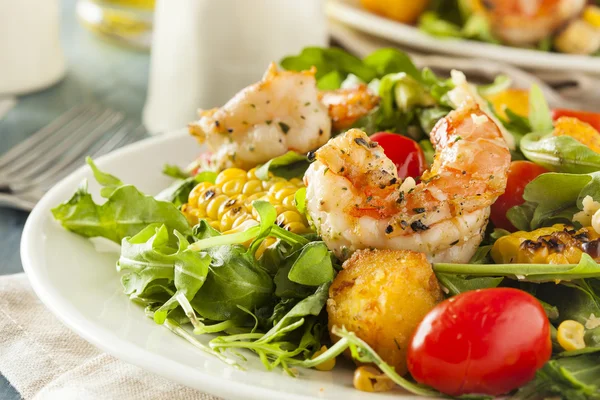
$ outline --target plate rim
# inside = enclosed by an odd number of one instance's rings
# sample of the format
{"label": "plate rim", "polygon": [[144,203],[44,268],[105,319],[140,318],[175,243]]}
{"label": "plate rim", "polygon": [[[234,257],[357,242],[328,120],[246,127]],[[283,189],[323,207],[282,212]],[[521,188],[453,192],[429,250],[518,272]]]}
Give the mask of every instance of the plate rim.
{"label": "plate rim", "polygon": [[[448,54],[468,58],[478,58],[507,63],[526,68],[549,71],[562,71],[571,70],[600,75],[600,57],[554,53],[494,44],[464,39],[449,38],[441,39],[427,34],[415,27],[386,18],[362,9],[349,0],[328,0],[326,6],[326,12],[329,17],[363,32],[400,44],[406,45],[415,49],[434,51],[441,54]],[[466,54],[453,46],[463,46],[467,43],[473,51]],[[476,54],[483,51],[493,53],[482,57]],[[366,23],[359,23],[355,20],[360,19]],[[404,40],[397,39],[403,35]]]}
{"label": "plate rim", "polygon": [[[193,387],[199,391],[221,397],[263,400],[268,398],[281,399],[283,394],[288,400],[310,400],[318,397],[307,396],[270,389],[224,378],[205,375],[201,370],[194,370],[193,379],[201,384],[202,388],[190,386],[188,376],[191,378],[191,368],[169,358],[149,351],[136,344],[120,338],[109,330],[91,321],[74,308],[72,304],[62,296],[57,288],[43,281],[43,274],[35,266],[36,232],[43,232],[35,229],[44,223],[54,203],[56,195],[68,186],[73,186],[74,182],[83,178],[88,165],[84,165],[63,179],[48,191],[33,209],[26,221],[23,231],[20,248],[20,253],[24,271],[35,293],[47,309],[53,313],[63,324],[77,335],[101,350],[121,360],[188,387]],[[131,152],[143,151],[144,148],[172,140],[180,140],[188,133],[182,130],[149,138],[130,144],[98,158],[95,162],[100,166]],[[232,368],[225,365],[224,368]]]}

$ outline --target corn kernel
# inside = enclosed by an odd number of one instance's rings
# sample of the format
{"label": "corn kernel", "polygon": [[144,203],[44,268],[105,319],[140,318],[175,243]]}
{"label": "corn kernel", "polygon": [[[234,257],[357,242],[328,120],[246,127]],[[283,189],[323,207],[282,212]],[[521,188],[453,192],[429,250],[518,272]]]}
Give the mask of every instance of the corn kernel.
{"label": "corn kernel", "polygon": [[[314,368],[320,371],[332,371],[335,366],[336,362],[336,358],[334,357],[332,358],[327,360],[315,366]],[[327,351],[327,346],[323,345],[320,350],[316,351],[312,357],[312,360],[316,358]]]}
{"label": "corn kernel", "polygon": [[[215,183],[205,182],[199,183],[190,193],[187,203],[182,206],[181,210],[191,225],[196,225],[201,219],[205,219],[212,227],[223,233],[230,233],[244,230],[258,223],[259,217],[256,211],[252,206],[252,202],[258,200],[264,200],[269,202],[274,206],[278,216],[277,223],[285,229],[297,233],[304,233],[310,231],[307,219],[296,210],[294,202],[296,191],[303,186],[302,180],[296,178],[289,180],[279,177],[272,177],[266,181],[262,181],[257,178],[255,169],[247,171],[237,168],[231,168],[223,171],[217,176]],[[267,238],[255,254],[260,257],[266,248],[277,241],[272,238]]]}
{"label": "corn kernel", "polygon": [[578,350],[582,349],[586,347],[585,341],[584,340],[585,328],[582,324],[576,321],[572,320],[565,320],[559,325],[557,333],[557,339],[562,348],[567,351]]}
{"label": "corn kernel", "polygon": [[217,176],[214,183],[218,186],[226,181],[231,180],[236,178],[241,179],[247,179],[247,172],[241,169],[237,168],[229,168],[220,172]]}
{"label": "corn kernel", "polygon": [[356,389],[367,392],[379,392],[388,391],[394,388],[395,384],[392,380],[385,375],[381,373],[375,368],[371,366],[361,366],[354,371],[353,384]]}
{"label": "corn kernel", "polygon": [[223,182],[221,186],[221,190],[225,195],[232,196],[242,193],[245,184],[247,180],[238,178],[237,179],[233,179]]}

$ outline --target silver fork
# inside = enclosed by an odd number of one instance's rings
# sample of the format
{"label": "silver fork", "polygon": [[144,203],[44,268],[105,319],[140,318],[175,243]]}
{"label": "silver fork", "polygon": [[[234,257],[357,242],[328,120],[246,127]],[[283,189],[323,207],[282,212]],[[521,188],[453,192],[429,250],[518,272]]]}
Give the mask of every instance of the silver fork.
{"label": "silver fork", "polygon": [[76,106],[0,157],[0,206],[31,210],[47,189],[81,165],[86,155],[97,157],[125,144],[142,138],[145,134],[143,127],[125,120],[123,114],[102,108],[96,105]]}

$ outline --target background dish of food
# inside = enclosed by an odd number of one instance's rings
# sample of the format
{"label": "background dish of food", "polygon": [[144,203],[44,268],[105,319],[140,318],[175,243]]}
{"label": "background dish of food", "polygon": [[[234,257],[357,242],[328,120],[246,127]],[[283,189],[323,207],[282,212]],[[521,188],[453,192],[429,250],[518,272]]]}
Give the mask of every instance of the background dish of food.
{"label": "background dish of food", "polygon": [[509,63],[530,69],[595,73],[598,74],[600,70],[600,58],[587,56],[544,52],[536,50],[499,45],[471,40],[448,38],[441,39],[428,34],[414,26],[405,24],[371,13],[360,6],[359,0],[330,0],[327,5],[326,12],[330,18],[372,35],[388,39],[402,45],[424,51],[470,57],[484,58],[500,62]]}

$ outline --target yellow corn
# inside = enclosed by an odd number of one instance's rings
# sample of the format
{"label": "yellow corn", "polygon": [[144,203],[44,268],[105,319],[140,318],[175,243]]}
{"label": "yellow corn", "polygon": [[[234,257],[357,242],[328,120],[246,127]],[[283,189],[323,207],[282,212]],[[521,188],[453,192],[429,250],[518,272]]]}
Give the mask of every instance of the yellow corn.
{"label": "yellow corn", "polygon": [[[336,361],[335,357],[334,357],[315,366],[314,368],[321,371],[328,371],[333,370],[334,366],[335,368]],[[327,346],[323,345],[320,350],[316,351],[312,357],[312,359],[314,359],[327,351]]]}
{"label": "yellow corn", "polygon": [[592,5],[588,5],[585,9],[582,15],[583,20],[587,22],[589,24],[595,27],[600,29],[600,7]]}
{"label": "yellow corn", "polygon": [[599,236],[594,229],[590,227],[577,230],[562,224],[557,224],[551,227],[542,228],[529,232],[521,231],[502,237],[495,242],[490,255],[496,263],[531,263],[554,264],[575,264],[579,262],[583,252],[587,253],[595,259],[600,261],[600,244],[598,240]]}
{"label": "yellow corn", "polygon": [[585,327],[580,323],[576,321],[572,320],[564,320],[559,326],[557,332],[557,339],[562,348],[567,351],[580,350],[586,347],[585,340],[584,342]]}
{"label": "yellow corn", "polygon": [[[252,206],[252,202],[256,200],[267,200],[274,206],[277,212],[277,224],[285,229],[297,233],[305,233],[310,231],[309,225],[304,215],[299,213],[295,205],[295,197],[296,191],[304,186],[300,179],[287,180],[279,177],[272,177],[268,180],[262,181],[257,178],[254,169],[247,171],[237,168],[228,168],[219,173],[214,184],[207,182],[200,183],[190,192],[187,203],[183,205],[182,211],[191,225],[196,225],[201,219],[205,219],[212,227],[223,233],[230,233],[243,230],[258,223],[259,218],[257,213]],[[259,258],[266,248],[274,243],[274,239],[270,238],[256,251]]]}
{"label": "yellow corn", "polygon": [[594,127],[587,123],[576,118],[562,116],[555,122],[554,127],[553,136],[569,136],[590,148],[593,152],[600,153],[600,133]]}
{"label": "yellow corn", "polygon": [[378,371],[375,367],[369,366],[361,366],[355,370],[353,378],[353,384],[356,389],[367,392],[379,392],[388,391],[394,388],[395,384],[390,378]]}

